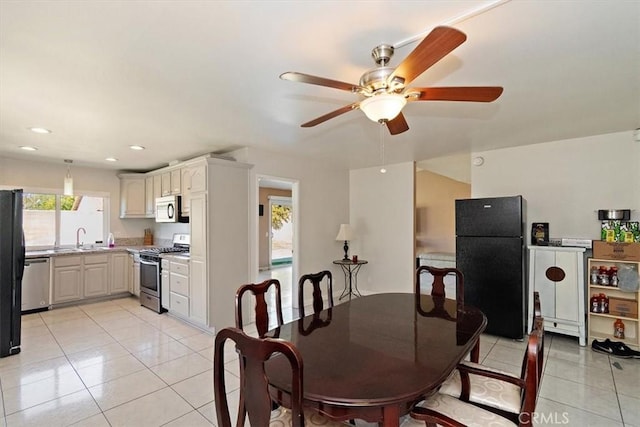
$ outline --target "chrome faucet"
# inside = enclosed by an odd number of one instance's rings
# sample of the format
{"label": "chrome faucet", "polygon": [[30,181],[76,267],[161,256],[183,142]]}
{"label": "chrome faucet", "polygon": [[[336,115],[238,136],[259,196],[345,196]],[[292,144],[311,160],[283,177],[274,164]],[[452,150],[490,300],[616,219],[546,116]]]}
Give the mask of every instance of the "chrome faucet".
{"label": "chrome faucet", "polygon": [[76,236],[76,248],[79,248],[83,245],[81,244],[80,243],[80,231],[83,231],[86,236],[86,229],[82,227],[80,227],[77,229]]}

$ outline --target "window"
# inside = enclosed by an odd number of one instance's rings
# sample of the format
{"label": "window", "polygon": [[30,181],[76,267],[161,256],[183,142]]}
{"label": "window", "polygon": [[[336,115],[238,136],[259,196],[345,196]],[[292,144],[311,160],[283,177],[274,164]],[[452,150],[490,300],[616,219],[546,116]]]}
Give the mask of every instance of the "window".
{"label": "window", "polygon": [[42,193],[25,193],[23,195],[23,225],[25,236],[25,243],[28,248],[62,246],[71,246],[76,244],[77,233],[81,227],[87,232],[80,231],[80,243],[91,244],[104,241],[107,233],[107,220],[104,213],[108,211],[108,198],[82,195],[70,196]]}

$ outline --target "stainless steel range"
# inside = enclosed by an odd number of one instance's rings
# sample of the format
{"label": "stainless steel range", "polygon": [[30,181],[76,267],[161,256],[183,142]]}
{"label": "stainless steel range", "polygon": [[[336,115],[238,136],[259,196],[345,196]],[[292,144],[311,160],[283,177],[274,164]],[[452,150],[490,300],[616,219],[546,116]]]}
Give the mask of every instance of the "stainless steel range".
{"label": "stainless steel range", "polygon": [[188,252],[190,247],[190,236],[187,234],[174,234],[173,239],[173,246],[167,247],[157,247],[144,249],[140,251],[140,301],[142,305],[158,313],[165,311],[162,307],[161,294],[161,289],[162,285],[161,278],[161,265],[160,258],[162,254],[171,253],[181,253]]}

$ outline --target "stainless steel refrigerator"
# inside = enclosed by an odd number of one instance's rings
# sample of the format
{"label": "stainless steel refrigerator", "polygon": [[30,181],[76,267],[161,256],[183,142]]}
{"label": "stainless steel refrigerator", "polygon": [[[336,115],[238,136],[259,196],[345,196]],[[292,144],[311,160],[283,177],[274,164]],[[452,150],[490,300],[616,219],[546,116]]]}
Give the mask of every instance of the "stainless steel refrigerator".
{"label": "stainless steel refrigerator", "polygon": [[455,200],[456,227],[456,267],[464,274],[464,303],[479,308],[486,315],[488,322],[485,333],[516,339],[522,339],[525,333],[527,302],[526,266],[525,245],[526,201],[520,196]]}
{"label": "stainless steel refrigerator", "polygon": [[21,320],[21,285],[24,268],[25,253],[22,216],[22,190],[0,190],[0,357],[5,357],[20,352]]}

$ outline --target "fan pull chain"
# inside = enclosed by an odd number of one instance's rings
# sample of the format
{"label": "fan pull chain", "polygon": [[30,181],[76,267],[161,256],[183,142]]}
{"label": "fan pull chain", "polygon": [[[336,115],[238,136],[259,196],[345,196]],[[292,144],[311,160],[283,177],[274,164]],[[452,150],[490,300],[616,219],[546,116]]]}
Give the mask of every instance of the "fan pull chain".
{"label": "fan pull chain", "polygon": [[386,173],[387,171],[385,167],[385,153],[384,136],[386,131],[385,126],[386,121],[381,121],[380,124],[380,136],[381,144],[380,148],[381,164],[380,173]]}

